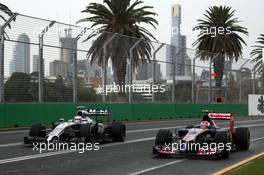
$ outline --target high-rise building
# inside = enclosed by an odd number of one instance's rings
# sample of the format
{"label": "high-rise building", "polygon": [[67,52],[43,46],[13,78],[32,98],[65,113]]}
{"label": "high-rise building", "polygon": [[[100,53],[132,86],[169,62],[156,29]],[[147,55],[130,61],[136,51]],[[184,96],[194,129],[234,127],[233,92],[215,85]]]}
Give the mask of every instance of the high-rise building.
{"label": "high-rise building", "polygon": [[[144,80],[153,79],[153,75],[154,63],[152,62],[148,63],[139,63],[139,64],[137,68],[136,80]],[[161,67],[159,63],[156,63],[156,65],[155,76],[157,81],[161,79],[162,74],[161,73]]]}
{"label": "high-rise building", "polygon": [[66,63],[67,67],[66,73],[67,72],[66,76],[71,76],[72,74],[73,69],[74,51],[73,49],[77,49],[77,45],[74,40],[76,39],[72,37],[72,29],[70,28],[66,29],[65,30],[65,35],[64,37],[60,37],[61,50],[60,53],[61,60],[65,63]]}
{"label": "high-rise building", "polygon": [[71,64],[73,63],[74,55],[74,51],[71,49],[76,49],[77,47],[76,43],[73,41],[75,40],[72,36],[72,29],[68,28],[70,29],[65,29],[65,37],[61,37],[60,39],[61,47],[62,48],[61,51],[61,60],[62,60],[66,63],[70,65]]}
{"label": "high-rise building", "polygon": [[190,58],[186,58],[188,59],[185,59],[185,76],[190,77],[192,76],[192,62]]}
{"label": "high-rise building", "polygon": [[29,75],[30,71],[30,39],[28,35],[24,33],[23,33],[19,35],[17,41],[21,41],[15,45],[13,52],[13,58],[10,62],[10,75],[15,72],[28,73]]}
{"label": "high-rise building", "polygon": [[64,61],[60,60],[55,60],[51,62],[50,65],[50,76],[56,77],[59,76],[66,77],[67,73],[67,65]]}
{"label": "high-rise building", "polygon": [[[166,49],[166,61],[169,63],[175,63],[176,65],[175,75],[178,76],[185,76],[185,59],[187,59],[186,46],[186,36],[182,35],[181,34],[181,6],[178,4],[176,4],[172,6],[172,14],[171,12],[172,17],[172,21],[171,40],[171,45],[173,46],[167,46]],[[166,64],[166,73],[167,79],[172,79],[173,75],[173,65],[171,64]]]}
{"label": "high-rise building", "polygon": [[39,72],[40,68],[39,70],[40,66],[40,62],[39,55],[33,55],[33,71],[31,72]]}

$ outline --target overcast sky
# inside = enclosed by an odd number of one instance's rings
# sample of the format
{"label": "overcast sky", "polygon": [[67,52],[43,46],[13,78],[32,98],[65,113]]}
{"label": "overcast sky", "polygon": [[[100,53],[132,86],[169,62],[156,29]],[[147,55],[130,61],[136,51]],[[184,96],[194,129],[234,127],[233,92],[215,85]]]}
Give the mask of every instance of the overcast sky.
{"label": "overcast sky", "polygon": [[[144,0],[145,3],[154,7],[153,11],[158,14],[157,19],[159,21],[159,25],[156,30],[149,28],[160,42],[170,43],[171,23],[170,12],[172,4],[181,4],[182,8],[182,33],[187,35],[187,47],[192,48],[192,44],[195,40],[197,34],[192,31],[197,19],[202,17],[205,10],[212,5],[228,5],[233,7],[236,11],[235,15],[242,21],[241,24],[249,29],[249,37],[244,36],[244,38],[248,44],[248,46],[244,47],[244,57],[248,57],[251,50],[250,46],[254,45],[254,43],[259,35],[264,32],[264,23],[262,23],[263,17],[262,12],[264,5],[264,1],[260,0],[252,0],[248,1],[236,0],[161,0]],[[74,24],[78,20],[86,15],[79,13],[91,2],[102,2],[102,0],[3,0],[0,2],[7,5],[13,11],[23,14],[35,16]]]}

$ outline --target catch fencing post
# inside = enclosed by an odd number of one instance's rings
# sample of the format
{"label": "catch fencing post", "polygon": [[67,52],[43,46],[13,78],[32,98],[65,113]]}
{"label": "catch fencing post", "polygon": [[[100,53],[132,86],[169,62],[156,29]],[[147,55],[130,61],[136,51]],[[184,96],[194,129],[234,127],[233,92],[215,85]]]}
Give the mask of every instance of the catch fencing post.
{"label": "catch fencing post", "polygon": [[48,30],[57,22],[55,21],[51,21],[48,26],[45,27],[42,31],[39,36],[39,76],[38,74],[39,82],[39,94],[38,99],[39,97],[39,102],[43,102],[43,94],[44,78],[44,66],[43,62],[44,64],[43,53],[43,46],[44,36],[47,31],[48,33]]}
{"label": "catch fencing post", "polygon": [[[156,56],[158,52],[162,49],[165,44],[163,42],[153,53],[153,73],[152,71],[153,81],[152,86],[155,85],[156,81]],[[155,102],[155,94],[152,90],[152,102]]]}
{"label": "catch fencing post", "polygon": [[3,103],[5,98],[3,97],[5,96],[4,89],[4,49],[5,35],[4,37],[5,33],[5,28],[10,25],[10,24],[14,19],[15,21],[15,19],[18,14],[19,13],[13,13],[10,17],[0,28],[0,53],[1,51],[0,56],[0,102]]}
{"label": "catch fencing post", "polygon": [[217,60],[217,57],[221,54],[218,54],[214,57],[212,58],[214,59],[210,59],[210,61],[209,65],[210,63],[209,68],[209,81],[208,96],[208,102],[210,105],[211,102],[212,97],[211,99],[211,93],[212,79],[212,74],[211,76],[212,72],[212,68],[211,70],[212,64],[212,63],[216,58]]}
{"label": "catch fencing post", "polygon": [[77,47],[79,39],[87,32],[87,28],[85,27],[77,36],[74,40],[74,47],[75,45],[74,52],[73,67],[73,102],[76,103],[77,101],[78,92],[77,91],[77,53],[78,45]]}
{"label": "catch fencing post", "polygon": [[239,86],[240,84],[239,98],[239,102],[242,103],[242,78],[243,74],[242,76],[242,71],[243,67],[250,61],[249,59],[244,63],[242,64],[239,70],[240,70],[240,80],[239,84],[240,82]]}
{"label": "catch fencing post", "polygon": [[[173,66],[173,80],[172,95],[172,102],[175,102],[175,92],[176,78],[176,59],[178,55],[181,55],[179,54],[187,48],[182,48],[175,56],[175,60],[174,58],[172,62]],[[172,46],[175,47],[176,50],[177,46],[176,46]]]}
{"label": "catch fencing post", "polygon": [[251,93],[255,94],[255,86],[256,72],[254,67],[253,72],[253,87],[252,91],[254,91]]}
{"label": "catch fencing post", "polygon": [[129,86],[130,84],[129,93],[129,103],[133,102],[132,101],[132,93],[131,88],[133,84],[133,71],[134,67],[133,66],[134,62],[133,55],[133,51],[137,46],[143,39],[144,38],[140,38],[129,50],[130,65],[129,74]]}
{"label": "catch fencing post", "polygon": [[102,68],[103,74],[103,103],[106,103],[106,89],[107,81],[106,83],[107,79],[107,72],[106,68],[107,69],[106,65],[107,65],[106,61],[107,53],[107,47],[110,42],[117,36],[117,33],[116,33],[110,37],[105,43],[103,46],[103,70]]}
{"label": "catch fencing post", "polygon": [[172,85],[173,83],[172,92],[172,102],[175,102],[175,92],[176,88],[175,90],[176,80],[176,64],[174,59],[172,64],[173,66],[173,70],[172,74],[173,78],[173,82]]}
{"label": "catch fencing post", "polygon": [[196,61],[196,59],[200,57],[198,56],[196,56],[193,60],[193,64],[192,69],[193,67],[192,78],[192,103],[196,103],[196,92],[195,94],[196,88],[196,82],[195,73],[196,69],[195,71]]}

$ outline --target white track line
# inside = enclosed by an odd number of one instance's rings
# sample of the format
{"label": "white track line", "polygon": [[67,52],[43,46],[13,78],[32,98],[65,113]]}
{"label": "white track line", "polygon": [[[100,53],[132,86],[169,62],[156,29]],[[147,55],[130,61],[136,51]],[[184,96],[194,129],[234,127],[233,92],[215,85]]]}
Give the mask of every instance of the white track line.
{"label": "white track line", "polygon": [[73,152],[75,151],[56,151],[58,152],[53,152],[41,154],[30,155],[28,156],[24,156],[13,158],[6,159],[0,160],[0,164],[4,164],[13,162],[17,162],[20,161],[33,159],[47,157],[57,155],[68,153]]}
{"label": "white track line", "polygon": [[130,175],[138,175],[143,174],[148,172],[153,171],[157,169],[163,168],[168,166],[182,162],[186,160],[187,159],[180,159],[182,160],[178,160],[174,161],[164,164],[157,166],[152,167],[144,170],[139,171],[129,174]]}
{"label": "white track line", "polygon": [[18,146],[24,144],[21,142],[17,142],[19,143],[15,143],[1,144],[0,147],[1,148],[14,146]]}
{"label": "white track line", "polygon": [[259,137],[261,138],[255,138],[250,140],[251,142],[255,142],[261,140],[263,140],[264,138],[264,137]]}
{"label": "white track line", "polygon": [[0,131],[0,134],[10,134],[23,133],[29,132],[28,128],[27,130],[23,130],[13,131]]}

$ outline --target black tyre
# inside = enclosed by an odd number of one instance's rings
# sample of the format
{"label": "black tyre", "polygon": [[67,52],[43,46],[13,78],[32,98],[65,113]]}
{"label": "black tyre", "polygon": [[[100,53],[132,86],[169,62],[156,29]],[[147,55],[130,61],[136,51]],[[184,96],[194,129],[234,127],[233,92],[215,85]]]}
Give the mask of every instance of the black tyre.
{"label": "black tyre", "polygon": [[113,139],[113,141],[121,142],[125,140],[126,134],[126,127],[123,123],[119,122],[113,122],[111,126],[111,135]]}
{"label": "black tyre", "polygon": [[217,133],[216,131],[215,138],[215,142],[217,145],[216,144],[217,148],[219,146],[220,148],[220,144],[224,144],[224,149],[220,151],[222,152],[216,156],[218,157],[216,158],[229,158],[231,151],[227,146],[227,145],[229,142],[229,136],[228,132],[224,131],[218,131]]}
{"label": "black tyre", "polygon": [[46,135],[46,131],[45,127],[41,124],[37,123],[38,124],[32,124],[32,126],[30,128],[29,132],[29,136],[34,137],[45,137]]}
{"label": "black tyre", "polygon": [[91,124],[84,124],[86,125],[81,125],[80,128],[80,137],[84,137],[85,138],[85,142],[93,142],[94,140],[94,134],[93,129]]}
{"label": "black tyre", "polygon": [[172,143],[173,139],[172,136],[172,132],[169,130],[159,130],[159,131],[156,136],[155,143],[156,147],[158,145],[165,145],[165,142],[168,146],[168,144]]}
{"label": "black tyre", "polygon": [[245,127],[239,127],[241,128],[236,128],[235,133],[235,144],[238,150],[245,151],[247,151],[249,149],[250,145],[250,133],[249,128]]}

